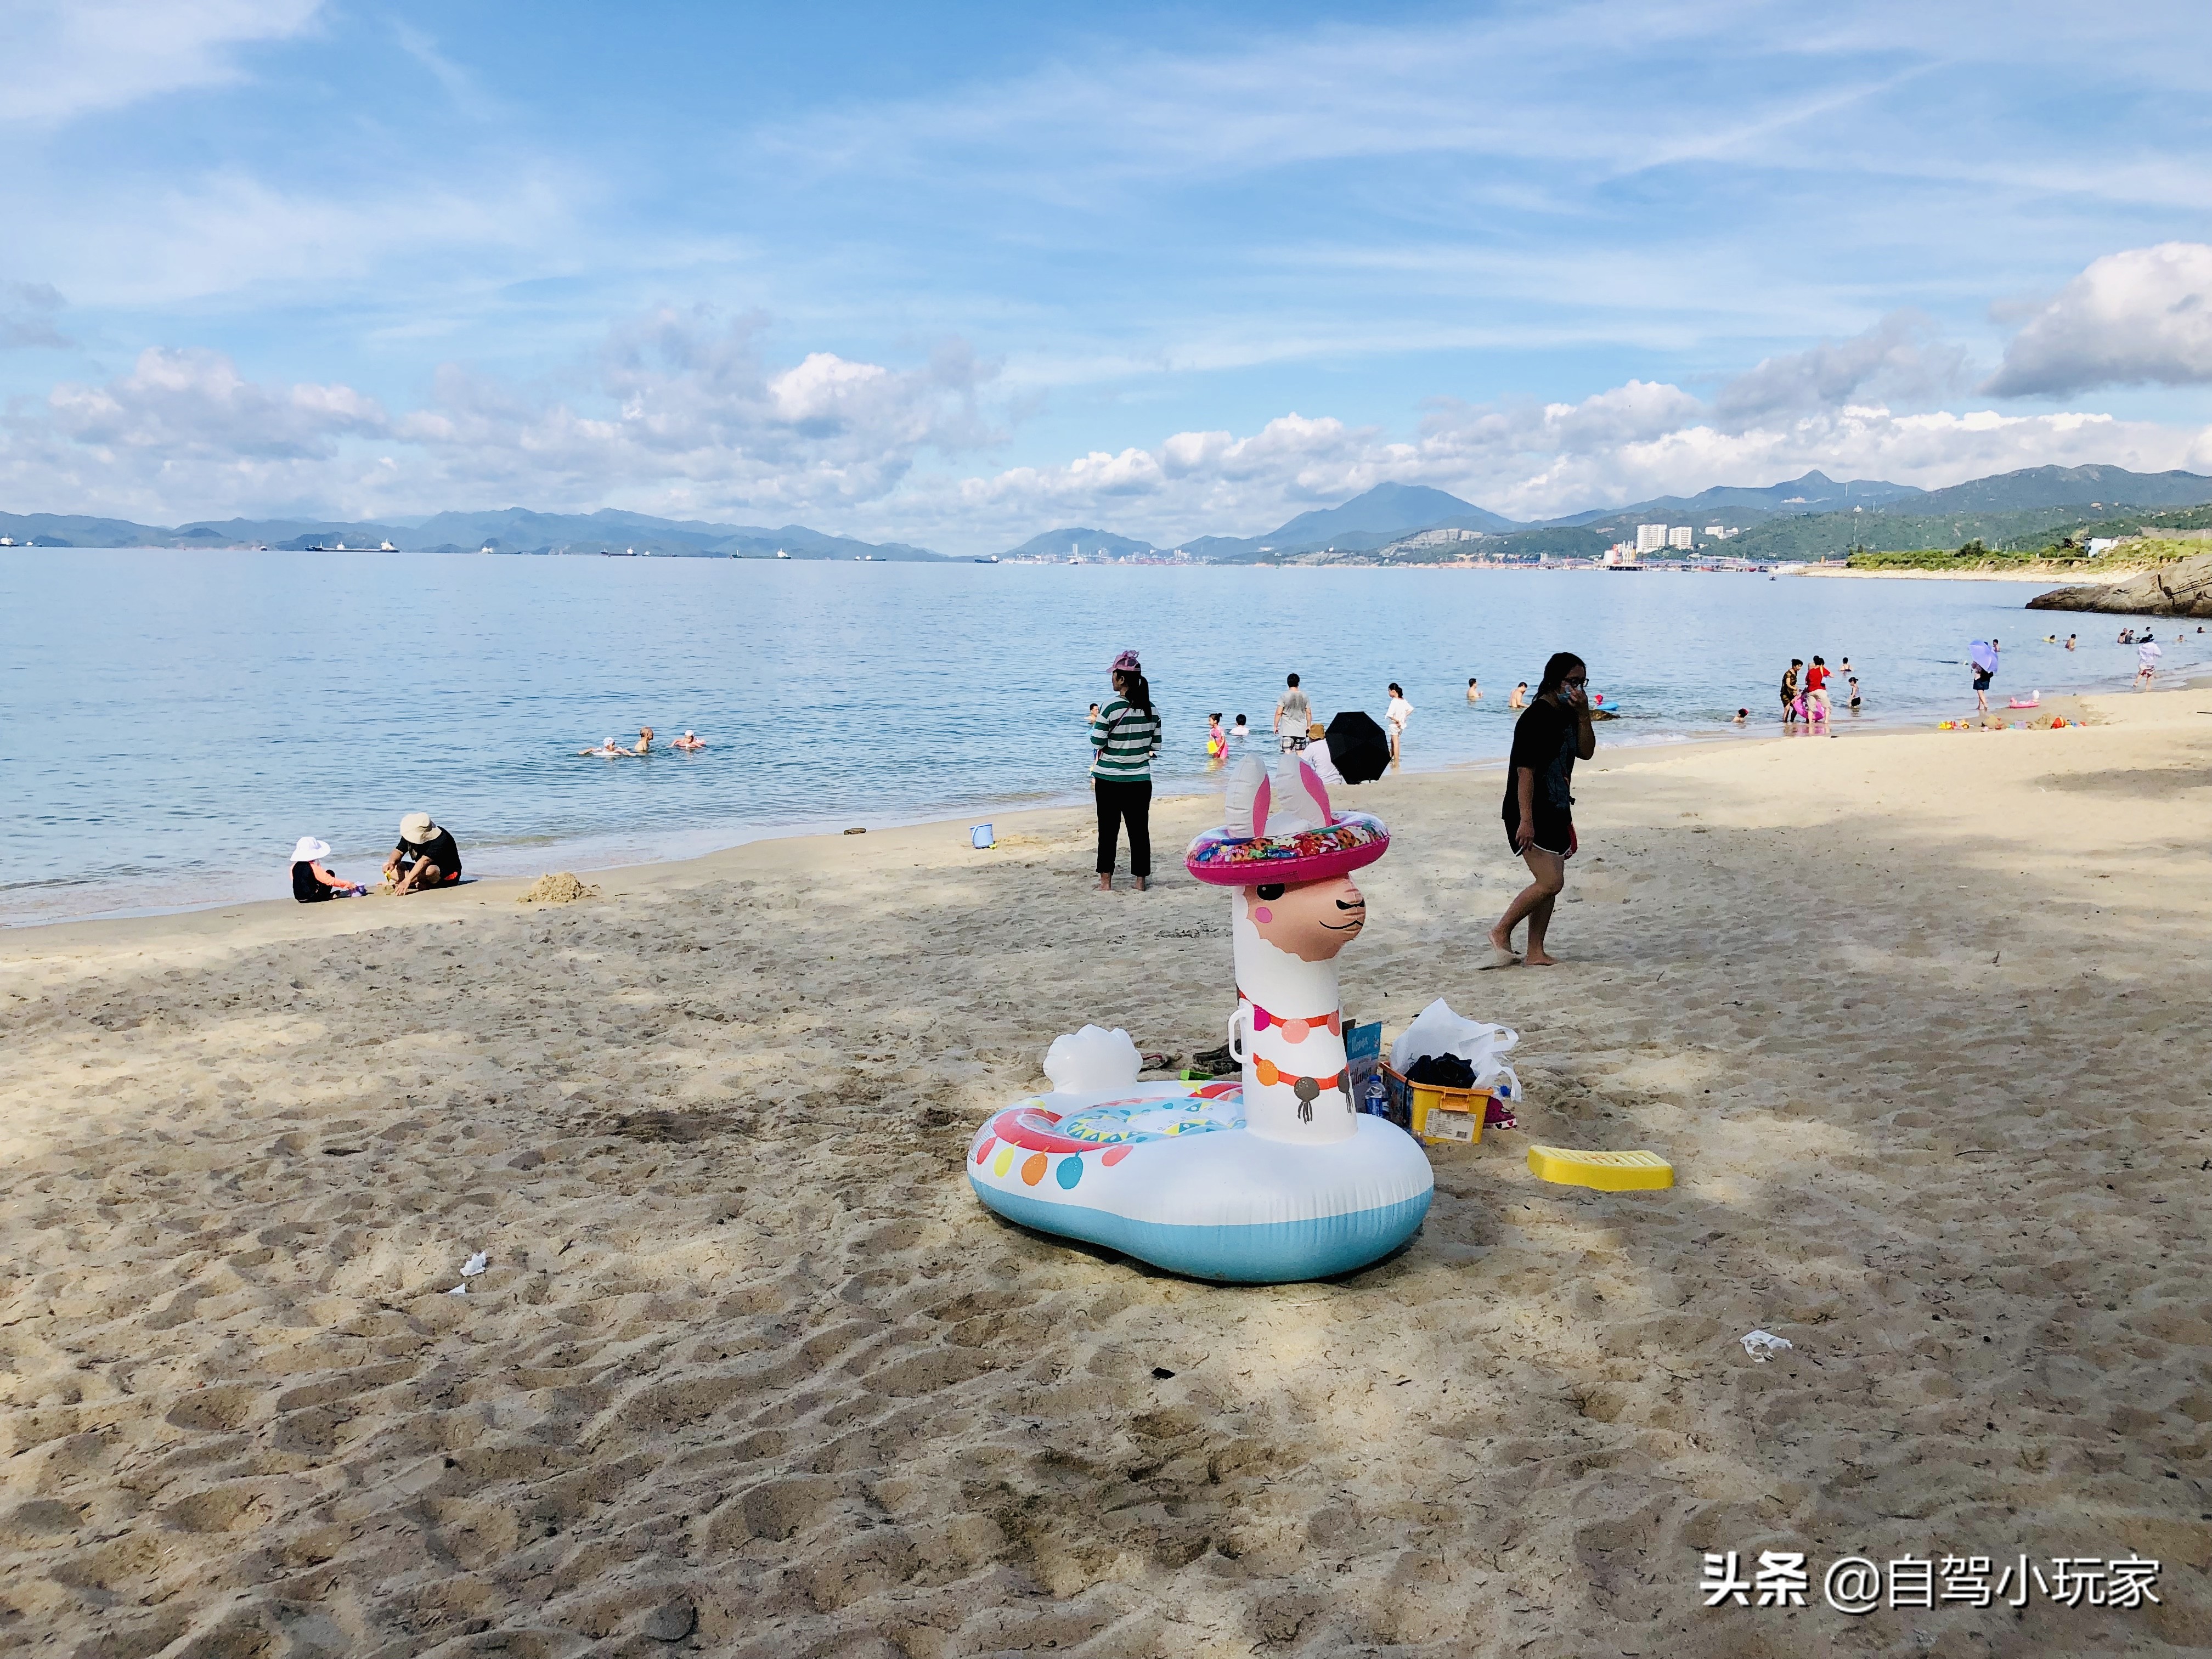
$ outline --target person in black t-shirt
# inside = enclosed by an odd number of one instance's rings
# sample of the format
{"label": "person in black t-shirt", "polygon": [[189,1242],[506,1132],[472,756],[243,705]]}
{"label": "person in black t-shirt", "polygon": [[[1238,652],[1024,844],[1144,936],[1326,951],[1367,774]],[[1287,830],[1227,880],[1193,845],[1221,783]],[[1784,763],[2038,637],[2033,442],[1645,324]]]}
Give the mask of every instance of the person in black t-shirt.
{"label": "person in black t-shirt", "polygon": [[451,832],[436,825],[426,812],[408,813],[402,820],[399,840],[384,869],[385,878],[392,883],[395,896],[458,884],[461,875],[461,859]]}
{"label": "person in black t-shirt", "polygon": [[[1552,655],[1534,696],[1516,725],[1502,811],[1508,843],[1528,865],[1533,878],[1490,932],[1491,967],[1553,965],[1544,946],[1549,921],[1564,884],[1565,862],[1579,845],[1571,819],[1573,763],[1594,755],[1595,744],[1585,665],[1578,657],[1565,652]],[[1511,949],[1511,933],[1525,919],[1528,925],[1526,956],[1516,957]]]}

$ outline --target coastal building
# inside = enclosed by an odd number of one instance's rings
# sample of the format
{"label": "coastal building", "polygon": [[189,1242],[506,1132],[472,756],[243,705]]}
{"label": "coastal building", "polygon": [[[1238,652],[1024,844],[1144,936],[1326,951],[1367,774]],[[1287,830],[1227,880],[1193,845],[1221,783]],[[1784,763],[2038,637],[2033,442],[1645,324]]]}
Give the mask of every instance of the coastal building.
{"label": "coastal building", "polygon": [[1686,550],[1692,549],[1694,544],[1693,532],[1689,526],[1670,527],[1666,541],[1670,548]]}
{"label": "coastal building", "polygon": [[1663,524],[1640,524],[1637,526],[1634,550],[1639,553],[1662,549],[1666,546],[1668,526]]}

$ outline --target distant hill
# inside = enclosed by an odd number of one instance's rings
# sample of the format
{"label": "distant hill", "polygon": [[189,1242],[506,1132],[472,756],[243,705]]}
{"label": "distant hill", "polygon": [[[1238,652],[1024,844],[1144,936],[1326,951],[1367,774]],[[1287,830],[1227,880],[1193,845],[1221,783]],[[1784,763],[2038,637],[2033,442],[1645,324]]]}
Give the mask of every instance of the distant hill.
{"label": "distant hill", "polygon": [[1143,540],[1093,528],[1069,527],[1046,532],[1004,553],[1006,557],[1110,557],[1156,553],[1163,550]]}
{"label": "distant hill", "polygon": [[1297,516],[1260,540],[1304,546],[1326,545],[1352,533],[1370,532],[1395,537],[1431,528],[1452,527],[1497,532],[1520,528],[1516,523],[1443,491],[1427,487],[1385,483],[1333,508],[1311,510]]}
{"label": "distant hill", "polygon": [[873,544],[793,525],[775,528],[666,520],[608,508],[591,514],[555,514],[510,507],[499,511],[440,513],[416,523],[277,519],[201,521],[170,527],[79,516],[0,514],[0,533],[21,544],[52,546],[264,547],[291,550],[334,544],[371,548],[387,541],[402,551],[558,554],[637,551],[658,556],[774,557],[780,550],[793,560],[869,558],[886,562],[941,561],[945,556],[902,543]]}
{"label": "distant hill", "polygon": [[1894,502],[1918,499],[1924,493],[1914,487],[1876,480],[1850,480],[1838,483],[1816,469],[1797,478],[1767,486],[1715,486],[1690,497],[1664,496],[1613,508],[1583,512],[1546,521],[1547,526],[1645,522],[1691,523],[1726,508],[1741,522],[1747,518],[1755,522],[1772,515],[1805,514],[1860,507],[1870,510]]}
{"label": "distant hill", "polygon": [[79,515],[0,514],[0,534],[24,545],[112,547],[166,544],[173,533],[128,521]]}
{"label": "distant hill", "polygon": [[[1702,528],[1717,519],[1744,528],[1724,550],[1750,557],[1794,558],[1862,545],[1881,551],[1952,546],[1978,536],[1992,546],[2013,545],[2133,513],[2212,504],[2212,477],[2181,471],[2142,474],[2112,465],[2027,468],[1929,491],[1879,480],[1834,481],[1818,470],[1768,486],[1723,486],[1522,526],[1438,489],[1382,483],[1335,507],[1303,512],[1263,537],[1201,537],[1176,544],[1193,560],[1233,563],[1328,558],[1352,563],[1389,546],[1388,562],[1446,562],[1474,551],[1480,556],[1599,552],[1641,521]],[[908,543],[874,544],[792,524],[777,528],[667,519],[612,508],[580,515],[512,507],[367,522],[304,518],[235,519],[161,526],[88,515],[0,513],[0,534],[25,547],[306,548],[330,544],[450,553],[583,554],[635,552],[663,556],[930,562],[946,556]],[[1175,550],[1111,531],[1079,526],[1045,532],[1010,550],[1010,556],[1112,557]],[[1480,543],[1401,545],[1421,532],[1444,528],[1480,532]]]}
{"label": "distant hill", "polygon": [[2137,507],[2107,503],[2099,511],[2072,504],[2003,511],[1959,508],[1944,514],[1894,512],[1837,514],[1773,519],[1721,545],[1729,554],[1765,561],[1840,556],[1856,548],[1879,552],[1956,549],[1973,539],[1997,550],[2039,550],[2071,538],[2077,544],[2093,535],[2118,537],[2158,528],[2212,527],[2212,506]]}
{"label": "distant hill", "polygon": [[1340,551],[1370,551],[1425,529],[1460,528],[1493,532],[1521,527],[1513,521],[1438,489],[1384,483],[1334,507],[1303,513],[1267,534],[1251,538],[1206,537],[1179,544],[1193,557],[1223,562],[1248,562],[1289,557],[1332,546]]}
{"label": "distant hill", "polygon": [[2212,478],[2179,470],[2147,475],[2114,466],[2091,465],[2069,468],[2050,466],[2027,469],[1975,480],[1928,493],[1909,508],[1914,512],[2002,512],[2066,506],[2087,507],[2190,506],[2212,502]]}

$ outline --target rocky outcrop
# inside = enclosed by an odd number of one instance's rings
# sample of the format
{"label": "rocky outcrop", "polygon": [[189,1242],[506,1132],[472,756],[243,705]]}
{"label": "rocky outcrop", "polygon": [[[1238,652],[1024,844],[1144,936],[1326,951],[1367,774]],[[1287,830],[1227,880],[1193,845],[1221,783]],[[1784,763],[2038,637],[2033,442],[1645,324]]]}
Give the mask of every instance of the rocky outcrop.
{"label": "rocky outcrop", "polygon": [[2039,595],[2027,602],[2027,609],[2103,612],[2118,614],[2212,618],[2212,555],[2204,555],[2142,572],[2118,583],[2067,586]]}

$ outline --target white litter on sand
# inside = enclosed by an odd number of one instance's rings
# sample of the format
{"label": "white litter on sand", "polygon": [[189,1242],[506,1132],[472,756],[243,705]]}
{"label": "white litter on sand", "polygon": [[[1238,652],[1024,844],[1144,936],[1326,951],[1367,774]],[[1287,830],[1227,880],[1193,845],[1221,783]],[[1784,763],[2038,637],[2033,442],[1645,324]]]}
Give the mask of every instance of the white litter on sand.
{"label": "white litter on sand", "polygon": [[1792,1348],[1794,1345],[1789,1340],[1763,1329],[1754,1329],[1740,1339],[1747,1353],[1757,1363],[1765,1363],[1774,1352]]}
{"label": "white litter on sand", "polygon": [[478,1252],[471,1255],[462,1267],[460,1272],[465,1278],[480,1275],[488,1268],[489,1257],[485,1253]]}
{"label": "white litter on sand", "polygon": [[463,1283],[453,1287],[444,1294],[451,1296],[465,1296],[468,1292],[468,1287],[466,1284]]}

